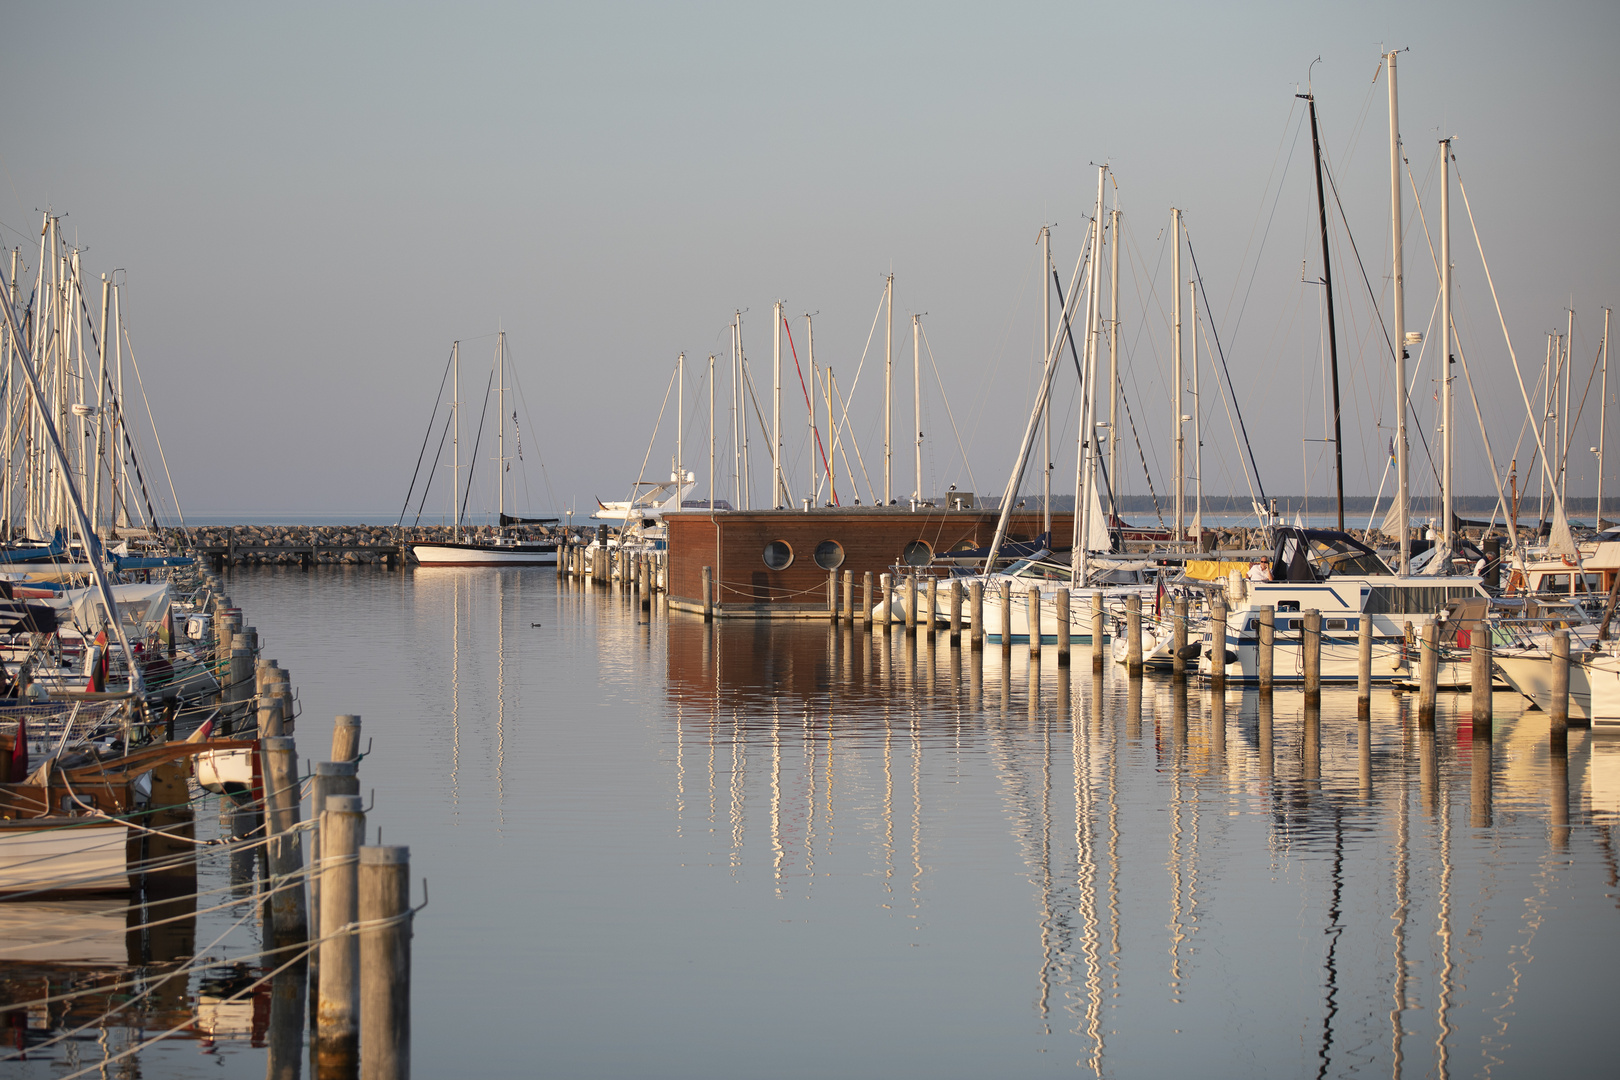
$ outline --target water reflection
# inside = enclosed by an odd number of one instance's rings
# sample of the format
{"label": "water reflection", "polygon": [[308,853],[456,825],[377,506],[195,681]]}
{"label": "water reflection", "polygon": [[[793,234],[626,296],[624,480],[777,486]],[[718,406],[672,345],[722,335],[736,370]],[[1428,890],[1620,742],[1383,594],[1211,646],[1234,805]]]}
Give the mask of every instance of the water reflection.
{"label": "water reflection", "polygon": [[[1456,700],[1442,700],[1436,726],[1418,723],[1409,697],[1384,694],[1360,717],[1353,693],[1329,692],[1317,708],[1296,692],[1225,691],[1067,668],[1026,653],[935,648],[927,639],[764,623],[707,625],[675,615],[667,631],[665,679],[676,724],[677,819],[687,816],[685,756],[696,751],[710,760],[707,799],[729,805],[733,878],[764,856],[775,896],[810,895],[820,867],[852,869],[862,856],[834,841],[866,832],[876,903],[927,931],[944,865],[962,856],[952,822],[982,765],[999,790],[1005,834],[1032,888],[1028,950],[1032,1010],[1044,1038],[1074,1038],[1077,1065],[1098,1077],[1113,1070],[1122,1030],[1136,1036],[1132,1059],[1144,1060],[1137,1015],[1181,1015],[1175,1031],[1213,1033],[1238,1010],[1226,994],[1271,972],[1292,990],[1281,1004],[1316,1075],[1409,1070],[1414,1036],[1425,1046],[1418,1072],[1449,1075],[1460,1040],[1507,1047],[1512,1009],[1482,1027],[1478,1006],[1512,998],[1519,974],[1482,940],[1505,936],[1512,906],[1498,896],[1489,915],[1472,899],[1463,954],[1455,925],[1459,874],[1472,884],[1503,872],[1501,848],[1471,846],[1460,867],[1452,817],[1456,799],[1468,800],[1470,829],[1491,831],[1503,801],[1522,814],[1541,806],[1556,850],[1583,824],[1568,795],[1570,756],[1542,743],[1539,767],[1503,770],[1489,730],[1473,733]],[[1591,754],[1590,813],[1614,813],[1620,755]],[[1247,962],[1232,958],[1234,924],[1274,939],[1305,966],[1278,972],[1265,945]],[[1545,722],[1499,703],[1496,731],[1515,738]],[[762,797],[769,808],[769,837],[751,842],[745,808]],[[771,756],[763,793],[747,772],[750,753]],[[1471,964],[1507,984],[1469,988],[1462,977]],[[1603,828],[1592,833],[1611,876],[1615,859]],[[1512,942],[1513,964],[1530,960],[1530,943]],[[1256,901],[1282,884],[1293,899]],[[729,776],[714,772],[716,753],[730,757]],[[802,852],[794,844],[793,821],[806,823]]]}

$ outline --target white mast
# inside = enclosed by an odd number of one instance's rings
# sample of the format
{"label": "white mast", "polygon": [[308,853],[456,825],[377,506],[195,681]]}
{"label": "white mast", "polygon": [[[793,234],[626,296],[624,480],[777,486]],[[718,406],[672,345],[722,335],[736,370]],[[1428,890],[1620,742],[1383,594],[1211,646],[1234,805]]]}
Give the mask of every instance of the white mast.
{"label": "white mast", "polygon": [[498,507],[497,528],[504,527],[504,495],[506,464],[504,449],[505,410],[504,399],[506,370],[504,352],[504,330],[498,332],[497,347],[500,386],[497,388],[500,419],[498,430],[497,455],[498,467],[497,477]]}
{"label": "white mast", "polygon": [[1602,346],[1602,377],[1600,387],[1600,426],[1597,453],[1598,465],[1597,490],[1596,528],[1602,530],[1602,506],[1607,397],[1607,363],[1609,343],[1609,325],[1610,309],[1604,307],[1604,330]]}
{"label": "white mast", "polygon": [[[1051,432],[1051,405],[1048,397],[1042,417],[1044,443],[1043,470],[1043,530],[1050,542],[1052,527],[1051,511],[1053,462]],[[1052,287],[1048,282],[1052,274],[1052,266],[1050,252],[1050,226],[1043,225],[1041,231],[1042,263],[1043,357],[1050,352],[1052,335],[1050,309]]]}
{"label": "white mast", "polygon": [[740,311],[736,311],[733,329],[732,385],[733,400],[732,405],[734,460],[734,508],[739,510],[745,508],[742,500],[741,437],[738,429],[740,393],[740,359],[741,351],[740,328],[741,323]]}
{"label": "white mast", "polygon": [[911,318],[913,326],[914,378],[914,420],[915,442],[915,484],[912,498],[918,500],[922,499],[922,450],[923,432],[921,428],[920,403],[920,333],[919,314],[913,314]]}
{"label": "white mast", "polygon": [[1084,585],[1087,579],[1089,541],[1097,456],[1095,423],[1097,346],[1097,336],[1100,306],[1100,269],[1103,202],[1107,167],[1100,164],[1095,213],[1092,222],[1088,305],[1086,322],[1085,367],[1082,377],[1079,440],[1077,450],[1076,521],[1077,527],[1071,555],[1071,585]]}
{"label": "white mast", "polygon": [[452,440],[453,452],[451,498],[451,513],[453,524],[453,540],[459,543],[461,525],[458,501],[459,469],[459,340],[453,343],[452,359],[453,374],[453,398],[452,402],[453,426]]}
{"label": "white mast", "polygon": [[113,448],[117,458],[117,476],[115,504],[115,521],[119,528],[129,526],[128,504],[127,425],[124,418],[125,399],[124,392],[122,356],[121,286],[115,282],[112,289],[116,411],[112,431]]}
{"label": "white mast", "polygon": [[[816,448],[815,413],[813,396],[807,394],[807,433],[808,485],[805,493],[814,503],[816,494]],[[807,332],[807,358],[811,371],[810,385],[817,385],[816,366],[814,356],[813,331],[813,322],[810,314],[806,314]]]}
{"label": "white mast", "polygon": [[1173,255],[1172,267],[1173,295],[1171,359],[1173,436],[1174,537],[1178,548],[1185,539],[1185,476],[1182,379],[1182,312],[1179,288],[1181,280],[1181,241],[1180,210],[1172,207]]}
{"label": "white mast", "polygon": [[[1442,558],[1449,560],[1456,547],[1454,532],[1454,417],[1451,366],[1453,362],[1452,349],[1452,266],[1450,250],[1450,211],[1449,194],[1450,138],[1439,140],[1442,149],[1441,226],[1441,273],[1442,281],[1441,314],[1442,336],[1441,367],[1442,445]],[[1448,572],[1450,562],[1439,571]]]}
{"label": "white mast", "polygon": [[1191,307],[1192,345],[1191,357],[1192,363],[1192,396],[1194,403],[1192,418],[1193,425],[1195,498],[1193,512],[1192,532],[1197,546],[1201,550],[1202,530],[1202,477],[1201,404],[1198,355],[1199,329],[1196,289],[1196,281],[1189,281],[1189,299]]}
{"label": "white mast", "polygon": [[781,353],[783,322],[783,303],[779,300],[773,303],[774,322],[772,444],[773,484],[772,502],[779,510],[787,505],[787,495],[781,462],[782,437],[781,432],[781,402],[782,362]]}
{"label": "white mast", "polygon": [[887,276],[885,293],[887,310],[885,349],[884,437],[884,506],[892,502],[891,466],[892,452],[892,357],[893,273]]}
{"label": "white mast", "polygon": [[1404,281],[1400,138],[1399,134],[1396,65],[1397,51],[1387,52],[1390,165],[1393,265],[1393,320],[1397,422],[1397,526],[1399,533],[1400,554],[1398,574],[1410,575],[1411,545],[1409,521],[1409,467],[1407,437],[1407,404]]}
{"label": "white mast", "polygon": [[677,448],[675,468],[675,493],[677,508],[681,502],[682,486],[685,480],[683,435],[684,437],[684,350],[678,355],[677,442]]}
{"label": "white mast", "polygon": [[101,522],[102,464],[104,453],[106,356],[110,309],[110,284],[104,273],[101,277],[101,330],[98,343],[96,402],[96,437],[93,456],[93,478],[91,486],[91,501],[90,518],[93,528],[99,530]]}
{"label": "white mast", "polygon": [[714,414],[715,392],[714,382],[715,372],[715,355],[710,353],[708,363],[709,419],[709,435],[709,508],[712,514],[715,507],[715,433]]}
{"label": "white mast", "polygon": [[1560,499],[1567,503],[1568,456],[1573,434],[1573,416],[1570,410],[1570,397],[1573,360],[1573,322],[1574,312],[1572,307],[1567,311],[1568,319],[1567,331],[1563,341],[1564,366],[1564,381],[1561,430]]}
{"label": "white mast", "polygon": [[1120,489],[1119,473],[1117,467],[1118,437],[1117,412],[1119,396],[1118,340],[1119,318],[1119,269],[1120,249],[1119,228],[1120,212],[1117,206],[1118,192],[1116,181],[1115,194],[1115,208],[1111,211],[1112,229],[1109,338],[1110,372],[1109,433],[1109,449],[1107,460],[1109,482],[1116,497]]}

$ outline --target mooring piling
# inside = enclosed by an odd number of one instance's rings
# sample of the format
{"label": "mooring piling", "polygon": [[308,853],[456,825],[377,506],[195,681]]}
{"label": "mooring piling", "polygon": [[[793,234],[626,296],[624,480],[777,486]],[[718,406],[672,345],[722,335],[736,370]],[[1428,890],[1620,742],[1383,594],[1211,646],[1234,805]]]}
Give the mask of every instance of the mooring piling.
{"label": "mooring piling", "polygon": [[365,828],[364,806],[359,796],[341,795],[328,797],[321,822],[322,841],[320,970],[317,1011],[317,1058],[323,1072],[327,1067],[341,1068],[353,1061],[359,1044],[359,942],[351,928],[358,918],[358,855]]}
{"label": "mooring piling", "polygon": [[1430,620],[1423,625],[1420,636],[1419,693],[1418,723],[1420,728],[1432,728],[1435,721],[1436,696],[1438,679],[1439,627],[1437,622]]}
{"label": "mooring piling", "polygon": [[1321,634],[1322,620],[1319,608],[1302,611],[1301,624],[1302,672],[1306,706],[1319,706],[1321,698]]}
{"label": "mooring piling", "polygon": [[1260,693],[1267,696],[1273,691],[1274,681],[1275,607],[1268,605],[1257,608],[1257,675]]}
{"label": "mooring piling", "polygon": [[402,846],[362,846],[359,851],[358,900],[360,981],[361,1080],[408,1080],[410,1069],[410,1019],[412,914],[409,903],[409,848]]}
{"label": "mooring piling", "polygon": [[1373,633],[1374,628],[1372,614],[1364,612],[1359,618],[1358,643],[1357,703],[1359,716],[1370,717],[1371,699],[1371,676]]}
{"label": "mooring piling", "polygon": [[1141,596],[1133,594],[1126,598],[1127,646],[1127,672],[1130,677],[1140,677],[1143,671],[1143,661],[1141,627]]}
{"label": "mooring piling", "polygon": [[969,600],[969,628],[970,650],[977,652],[982,651],[985,636],[983,594],[983,581],[971,581],[968,588]]}
{"label": "mooring piling", "polygon": [[1067,667],[1070,663],[1071,640],[1070,623],[1070,594],[1067,587],[1060,587],[1055,594],[1055,608],[1054,615],[1057,626],[1057,638],[1056,642],[1057,662],[1060,667]]}
{"label": "mooring piling", "polygon": [[1172,602],[1172,676],[1177,680],[1185,680],[1187,671],[1187,659],[1185,655],[1187,640],[1188,601],[1185,596],[1175,598]]}
{"label": "mooring piling", "polygon": [[1092,594],[1091,617],[1091,651],[1093,671],[1101,671],[1104,666],[1105,658],[1103,641],[1105,624],[1104,617],[1103,599],[1100,591]]}
{"label": "mooring piling", "polygon": [[1042,644],[1041,599],[1039,587],[1031,586],[1027,592],[1027,615],[1029,646],[1029,652],[1032,658],[1040,658]]}

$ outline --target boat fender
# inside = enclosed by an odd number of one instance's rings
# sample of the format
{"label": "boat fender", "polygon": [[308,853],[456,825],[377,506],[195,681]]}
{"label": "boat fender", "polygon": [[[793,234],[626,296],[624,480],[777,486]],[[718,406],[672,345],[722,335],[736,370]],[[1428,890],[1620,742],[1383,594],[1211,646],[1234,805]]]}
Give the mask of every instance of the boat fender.
{"label": "boat fender", "polygon": [[1224,654],[1224,662],[1227,666],[1238,662],[1238,656],[1234,651],[1227,649]]}
{"label": "boat fender", "polygon": [[1186,661],[1196,660],[1201,655],[1203,644],[1200,640],[1185,644],[1178,652],[1179,658]]}

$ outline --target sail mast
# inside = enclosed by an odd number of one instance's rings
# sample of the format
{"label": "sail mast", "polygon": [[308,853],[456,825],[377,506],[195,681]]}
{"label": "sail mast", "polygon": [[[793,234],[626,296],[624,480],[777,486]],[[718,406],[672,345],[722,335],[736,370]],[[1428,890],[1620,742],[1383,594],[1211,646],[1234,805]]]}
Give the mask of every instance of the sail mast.
{"label": "sail mast", "polygon": [[1086,324],[1086,362],[1082,377],[1078,457],[1077,468],[1083,471],[1077,489],[1075,513],[1078,526],[1071,556],[1071,585],[1084,585],[1087,579],[1088,555],[1092,525],[1091,516],[1098,449],[1095,424],[1097,339],[1100,305],[1100,266],[1103,204],[1107,166],[1100,164],[1095,209],[1092,225],[1090,258],[1090,287]]}
{"label": "sail mast", "polygon": [[[1052,481],[1051,405],[1048,397],[1042,420],[1044,436],[1043,483],[1043,532],[1050,540],[1052,529],[1051,509]],[[1044,224],[1041,230],[1042,264],[1043,356],[1050,352],[1052,336],[1050,306],[1052,287],[1045,284],[1051,277],[1053,272],[1050,253],[1050,227]]]}
{"label": "sail mast", "polygon": [[[1196,550],[1202,550],[1202,478],[1201,403],[1198,354],[1199,328],[1196,288],[1196,281],[1189,281],[1189,300],[1191,312],[1192,346],[1192,396],[1194,403],[1192,415],[1194,450],[1194,501],[1192,531]],[[1341,523],[1342,527],[1342,501],[1341,497]]]}
{"label": "sail mast", "polygon": [[1604,458],[1605,444],[1607,397],[1607,363],[1609,347],[1609,331],[1610,309],[1604,308],[1604,330],[1602,346],[1602,377],[1600,387],[1600,426],[1597,450],[1598,467],[1597,488],[1596,526],[1600,531],[1603,527],[1602,510]]}
{"label": "sail mast", "polygon": [[452,443],[453,451],[451,498],[451,511],[453,522],[453,540],[459,543],[461,522],[459,500],[459,367],[459,341],[453,343],[452,357],[453,375],[452,405],[453,423]]}
{"label": "sail mast", "polygon": [[893,338],[892,332],[893,314],[893,273],[886,278],[885,294],[887,310],[885,349],[884,430],[884,505],[888,505],[893,501],[891,480],[892,470],[892,352]]}
{"label": "sail mast", "polygon": [[1181,244],[1180,209],[1172,208],[1172,237],[1173,249],[1172,272],[1172,340],[1171,344],[1173,443],[1174,537],[1178,550],[1184,541],[1185,485],[1182,378],[1182,314],[1180,293],[1181,275]]}
{"label": "sail mast", "polygon": [[913,312],[911,319],[913,326],[914,408],[915,454],[915,474],[913,500],[922,499],[922,448],[923,433],[921,428],[920,399],[921,380],[920,375],[920,315]]}
{"label": "sail mast", "polygon": [[498,389],[498,405],[500,413],[500,422],[498,428],[497,455],[498,463],[497,484],[498,526],[504,526],[504,495],[506,464],[504,451],[505,409],[504,400],[506,373],[506,366],[504,350],[504,330],[498,333],[498,358],[500,385]]}
{"label": "sail mast", "polygon": [[781,396],[782,368],[781,351],[783,324],[783,303],[779,300],[773,303],[774,330],[773,343],[772,449],[773,484],[772,503],[778,509],[787,508],[787,497],[781,462]]}
{"label": "sail mast", "polygon": [[1307,101],[1310,115],[1323,266],[1323,284],[1326,291],[1326,312],[1332,395],[1338,530],[1345,530],[1344,489],[1340,393],[1337,359],[1335,313],[1331,280],[1330,252],[1321,156],[1316,106],[1313,91],[1302,95]]}
{"label": "sail mast", "polygon": [[[1440,140],[1442,151],[1441,222],[1442,332],[1441,377],[1440,389],[1442,408],[1442,504],[1443,524],[1442,531],[1443,557],[1449,560],[1456,547],[1454,531],[1454,415],[1451,368],[1454,361],[1452,353],[1452,268],[1450,250],[1450,215],[1449,184],[1451,148],[1448,138]],[[1448,570],[1447,566],[1441,568],[1442,574]]]}
{"label": "sail mast", "polygon": [[1397,421],[1397,527],[1399,531],[1400,558],[1398,572],[1407,576],[1411,571],[1411,542],[1409,522],[1409,461],[1407,431],[1407,404],[1404,279],[1400,141],[1398,121],[1398,98],[1396,72],[1397,50],[1387,52],[1391,204],[1393,283],[1393,320]]}

